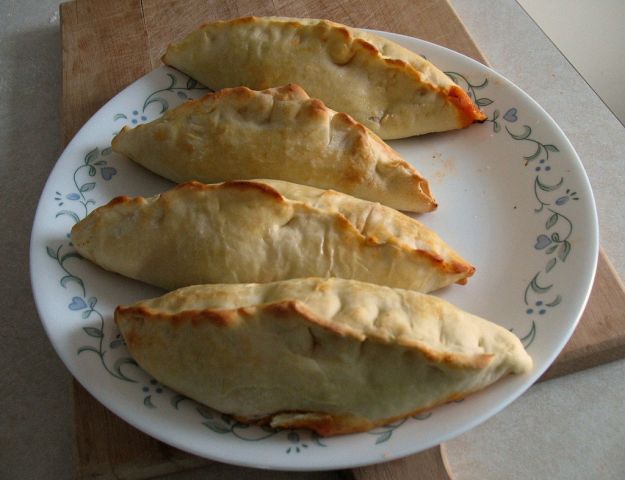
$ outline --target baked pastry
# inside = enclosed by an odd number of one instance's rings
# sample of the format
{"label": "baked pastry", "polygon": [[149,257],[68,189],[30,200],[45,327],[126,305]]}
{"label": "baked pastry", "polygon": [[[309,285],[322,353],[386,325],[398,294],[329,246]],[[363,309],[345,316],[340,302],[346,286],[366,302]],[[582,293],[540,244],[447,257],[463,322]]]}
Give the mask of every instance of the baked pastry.
{"label": "baked pastry", "polygon": [[130,129],[125,127],[113,140],[113,149],[123,154],[152,171],[178,183],[194,180],[210,183],[239,179],[274,178],[324,188],[330,188],[372,201],[377,201],[398,209],[416,212],[426,212],[437,208],[426,180],[396,152],[369,130],[345,114],[328,109],[321,101],[311,98],[296,84],[255,92],[245,87],[225,89],[197,100],[184,103],[153,122]]}
{"label": "baked pastry", "polygon": [[141,367],[160,382],[191,398],[245,422],[265,424],[280,428],[309,428],[324,436],[365,431],[481,390],[508,373],[520,374],[530,371],[533,362],[517,337],[505,328],[465,312],[437,297],[350,280],[307,278],[267,284],[198,285],[178,290],[158,298],[116,308],[115,318],[131,354]]}
{"label": "baked pastry", "polygon": [[384,139],[392,139],[465,127],[486,117],[463,90],[431,63],[415,53],[383,37],[326,20],[267,17],[249,17],[208,23],[178,42],[171,44],[163,57],[163,62],[180,70],[213,89],[245,85],[256,90],[292,83],[300,84],[311,97],[320,99],[331,109],[348,114]]}
{"label": "baked pastry", "polygon": [[352,278],[427,292],[456,282],[463,283],[475,270],[432,231],[417,221],[390,208],[343,194],[275,180],[237,181],[208,185],[195,182],[180,185],[161,195],[150,198],[119,197],[97,209],[72,228],[72,243],[81,255],[106,269],[167,289],[206,283],[243,283],[266,282],[310,276]]}

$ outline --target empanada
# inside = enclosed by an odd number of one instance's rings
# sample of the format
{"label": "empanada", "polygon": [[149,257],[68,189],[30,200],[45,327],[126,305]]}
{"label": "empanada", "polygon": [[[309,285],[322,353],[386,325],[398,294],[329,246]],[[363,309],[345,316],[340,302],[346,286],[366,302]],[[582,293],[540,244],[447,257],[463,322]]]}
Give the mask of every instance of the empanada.
{"label": "empanada", "polygon": [[246,422],[265,423],[282,428],[309,428],[323,435],[341,434],[368,430],[480,390],[509,373],[520,374],[532,369],[532,361],[517,337],[503,327],[462,311],[437,297],[350,280],[308,278],[265,284],[201,285],[181,289],[154,299],[116,308],[115,318],[132,356],[154,378],[189,397]]}
{"label": "empanada", "polygon": [[163,58],[163,62],[180,70],[213,89],[243,85],[256,90],[292,83],[300,84],[311,97],[320,99],[333,110],[347,113],[384,139],[398,138],[465,127],[486,118],[466,93],[439,69],[419,55],[383,37],[326,20],[267,17],[249,17],[206,24],[180,41],[169,46]]}
{"label": "empanada", "polygon": [[242,87],[222,90],[198,100],[184,103],[153,122],[132,129],[124,128],[113,141],[113,148],[154,172],[178,183],[193,180],[210,183],[239,179],[274,178],[324,188],[330,188],[372,201],[377,201],[398,209],[416,212],[428,212],[436,207],[427,182],[419,173],[373,133],[347,115],[326,108],[321,101],[310,98],[299,86],[290,85],[258,92]]}
{"label": "empanada", "polygon": [[162,195],[150,198],[119,197],[94,211],[72,229],[72,242],[80,254],[106,269],[168,289],[203,283],[245,283],[266,282],[310,276],[352,278],[427,292],[456,282],[463,283],[475,270],[427,227],[396,210],[340,193],[276,180],[237,181],[208,185],[195,182],[180,185]]}

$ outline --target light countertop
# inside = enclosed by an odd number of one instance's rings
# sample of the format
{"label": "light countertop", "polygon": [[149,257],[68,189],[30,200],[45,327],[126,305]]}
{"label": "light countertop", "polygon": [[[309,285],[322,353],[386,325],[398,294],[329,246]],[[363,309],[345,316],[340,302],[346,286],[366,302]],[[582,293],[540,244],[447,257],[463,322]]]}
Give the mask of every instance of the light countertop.
{"label": "light countertop", "polygon": [[[51,347],[36,313],[30,287],[28,264],[28,244],[35,208],[46,179],[61,151],[60,137],[61,52],[57,0],[0,1],[0,134],[3,213],[0,217],[2,276],[0,291],[0,311],[5,312],[0,331],[3,342],[0,354],[2,411],[0,419],[0,478],[72,478],[72,425],[69,374]],[[450,468],[457,479],[545,478],[558,479],[596,478],[625,479],[625,427],[625,360],[536,385],[509,407],[484,424],[444,445]],[[622,278],[625,274],[625,246],[622,241],[625,221],[625,129],[586,83],[514,0],[451,0],[453,5],[493,67],[532,96],[560,125],[580,155],[593,187],[600,221],[601,243]],[[259,472],[253,478],[336,479],[334,473],[285,473]],[[236,467],[223,466],[221,478],[240,478]],[[168,477],[179,479],[205,478],[201,470]]]}
{"label": "light countertop", "polygon": [[[536,385],[508,408],[482,425],[446,444],[447,457],[452,471],[458,480],[481,479],[596,479],[625,479],[625,458],[622,454],[625,441],[625,360],[606,365]],[[625,245],[623,241],[625,202],[625,129],[576,71],[515,1],[493,1],[453,0],[452,4],[493,67],[529,94],[550,114],[563,130],[577,151],[590,179],[598,210],[601,244],[621,277],[625,278]]]}

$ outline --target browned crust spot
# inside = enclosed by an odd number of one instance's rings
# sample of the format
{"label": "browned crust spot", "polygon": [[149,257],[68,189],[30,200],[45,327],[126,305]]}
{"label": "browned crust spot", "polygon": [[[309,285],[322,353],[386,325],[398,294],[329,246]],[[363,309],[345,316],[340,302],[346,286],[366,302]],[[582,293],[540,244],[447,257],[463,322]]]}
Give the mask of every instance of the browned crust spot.
{"label": "browned crust spot", "polygon": [[[336,114],[333,117],[333,121],[336,117],[336,119],[348,127],[352,128],[358,131],[360,136],[371,136],[371,130],[370,130],[362,124],[357,121],[352,117],[348,114],[343,112],[336,112],[332,111]],[[395,155],[399,156],[394,150]]]}
{"label": "browned crust spot", "polygon": [[461,274],[465,276],[463,279],[457,281],[457,283],[461,283],[462,280],[466,283],[466,277],[469,277],[473,275],[476,268],[469,264],[455,261],[447,262],[439,256],[433,253],[420,249],[414,249],[413,251],[415,254],[425,258],[438,268],[442,273]]}
{"label": "browned crust spot", "polygon": [[453,271],[465,274],[465,277],[457,281],[456,283],[464,286],[467,282],[467,278],[473,276],[476,270],[474,266],[469,264],[453,261],[451,263]]}
{"label": "browned crust spot", "polygon": [[320,100],[310,98],[301,105],[300,113],[307,117],[314,118],[322,119],[326,119],[331,116],[334,111],[326,107],[324,103]]}
{"label": "browned crust spot", "polygon": [[[259,21],[260,17],[252,16],[244,16],[246,17],[241,17],[225,21],[221,21],[216,23],[229,24],[234,24],[232,25],[241,24],[254,23],[258,21]],[[211,23],[212,22],[208,22],[203,25],[204,26],[210,25]]]}
{"label": "browned crust spot", "polygon": [[99,208],[105,208],[114,207],[118,205],[129,204],[134,204],[132,203],[140,204],[145,202],[145,197],[131,197],[124,195],[113,198],[111,201],[110,201],[104,206]]}
{"label": "browned crust spot", "polygon": [[433,253],[420,249],[415,249],[414,252],[418,255],[428,258],[430,262],[434,264],[443,271],[448,273],[463,274],[469,277],[473,275],[476,268],[469,264],[456,261],[447,262],[441,257]]}
{"label": "browned crust spot", "polygon": [[487,116],[482,112],[479,109],[473,102],[465,91],[461,88],[455,85],[449,89],[448,100],[456,107],[461,125],[465,127],[475,122],[482,122],[486,120]]}
{"label": "browned crust spot", "polygon": [[[404,61],[400,59],[388,58],[384,58],[385,61],[387,65],[391,66],[396,67],[399,69],[403,69],[414,68]],[[373,47],[375,50],[379,52],[375,47]],[[416,73],[419,73],[419,72],[415,70]],[[419,75],[420,78],[420,73]],[[431,84],[426,84],[429,85]]]}
{"label": "browned crust spot", "polygon": [[355,55],[357,50],[363,52],[370,57],[384,59],[380,51],[372,44],[363,39],[359,38],[352,37],[350,33],[348,41],[351,41],[351,45],[354,52],[351,59],[353,59]]}

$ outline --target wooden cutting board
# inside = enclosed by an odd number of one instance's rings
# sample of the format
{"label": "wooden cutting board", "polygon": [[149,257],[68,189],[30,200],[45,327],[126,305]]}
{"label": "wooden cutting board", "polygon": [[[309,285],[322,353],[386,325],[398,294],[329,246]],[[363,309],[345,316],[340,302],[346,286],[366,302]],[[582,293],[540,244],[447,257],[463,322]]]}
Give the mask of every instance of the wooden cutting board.
{"label": "wooden cutting board", "polygon": [[[167,44],[205,21],[249,15],[272,15],[325,18],[354,26],[390,31],[421,38],[447,47],[486,63],[485,59],[446,0],[343,0],[331,2],[312,0],[298,2],[259,0],[255,1],[149,0],[80,0],[60,5],[63,59],[63,88],[62,101],[63,139],[66,144],[93,113],[119,91],[160,64],[160,57]],[[107,478],[130,479],[148,478],[202,466],[210,466],[205,478],[220,478],[226,468],[234,470],[233,478],[255,478],[256,472],[223,465],[190,455],[168,446],[136,430],[105,409],[78,384],[73,382],[76,444],[75,461],[77,478]],[[568,345],[542,379],[566,374],[625,357],[625,289],[604,254],[600,253],[596,280],[589,303],[579,326]],[[328,473],[328,478],[354,478],[363,480],[424,478],[433,479],[448,478],[437,448],[401,460],[339,473]]]}

